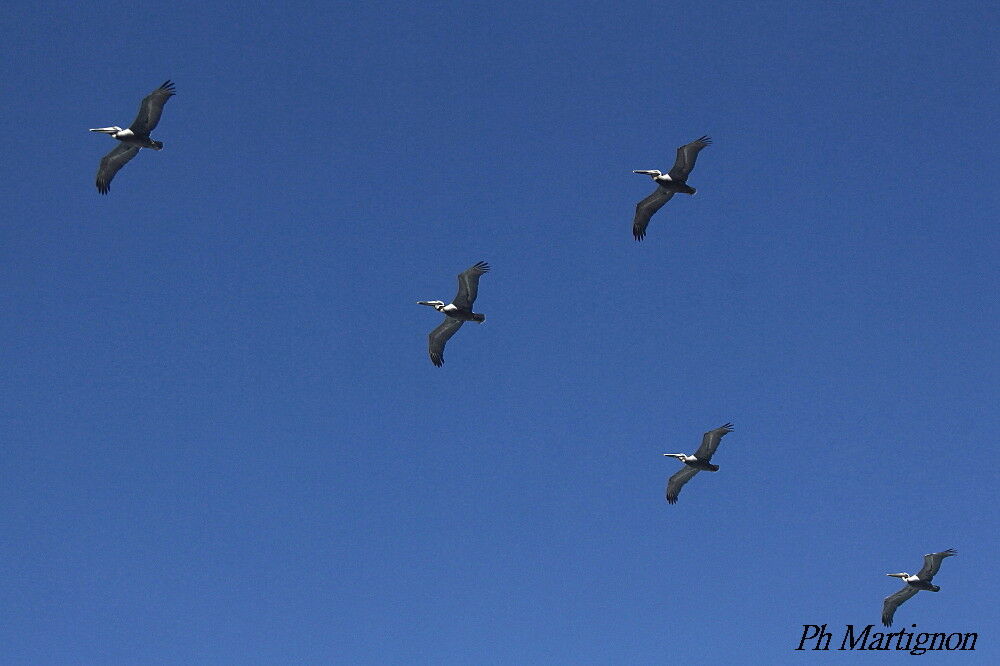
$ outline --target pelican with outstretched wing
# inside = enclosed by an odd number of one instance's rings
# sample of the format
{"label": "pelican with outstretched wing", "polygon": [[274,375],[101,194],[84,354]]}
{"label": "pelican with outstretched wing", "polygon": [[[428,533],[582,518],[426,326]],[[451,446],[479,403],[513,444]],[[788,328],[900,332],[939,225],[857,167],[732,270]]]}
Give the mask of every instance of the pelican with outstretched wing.
{"label": "pelican with outstretched wing", "polygon": [[681,488],[700,471],[718,471],[719,467],[710,462],[723,436],[733,431],[733,423],[727,423],[722,426],[704,433],[701,445],[693,455],[688,455],[681,453],[665,453],[664,456],[676,458],[685,464],[683,468],[668,479],[666,490],[666,501],[671,504],[676,503]]}
{"label": "pelican with outstretched wing", "polygon": [[102,194],[107,194],[110,189],[110,184],[116,173],[143,148],[158,150],[163,149],[163,143],[150,138],[150,133],[158,124],[166,101],[175,94],[175,86],[169,79],[142,100],[137,116],[129,128],[123,129],[117,126],[91,129],[90,131],[109,134],[121,143],[102,158],[96,178],[97,189]]}
{"label": "pelican with outstretched wing", "polygon": [[695,194],[696,189],[687,185],[687,179],[694,166],[698,154],[702,149],[711,144],[711,139],[706,135],[678,148],[675,163],[668,173],[664,174],[658,170],[637,170],[632,173],[650,176],[657,185],[657,189],[637,204],[633,225],[633,235],[638,242],[646,236],[646,229],[652,216],[676,193]]}
{"label": "pelican with outstretched wing", "polygon": [[943,559],[958,554],[953,548],[948,550],[924,555],[924,561],[922,569],[914,575],[905,572],[889,574],[887,576],[901,578],[906,584],[902,589],[884,599],[883,603],[882,618],[883,625],[888,627],[892,625],[894,614],[899,606],[922,590],[938,592],[940,587],[931,583],[932,579],[938,572]]}
{"label": "pelican with outstretched wing", "polygon": [[458,291],[452,303],[446,304],[442,301],[421,301],[417,304],[433,307],[445,315],[444,321],[429,334],[429,355],[433,364],[439,367],[443,365],[443,352],[446,343],[467,320],[482,323],[485,319],[485,315],[472,312],[472,306],[477,296],[479,280],[482,275],[491,269],[483,260],[458,275]]}

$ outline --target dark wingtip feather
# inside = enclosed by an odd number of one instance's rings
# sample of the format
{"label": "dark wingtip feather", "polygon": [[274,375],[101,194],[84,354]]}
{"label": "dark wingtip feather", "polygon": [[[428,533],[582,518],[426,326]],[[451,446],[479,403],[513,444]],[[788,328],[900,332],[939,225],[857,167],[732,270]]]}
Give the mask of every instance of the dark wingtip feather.
{"label": "dark wingtip feather", "polygon": [[667,496],[667,502],[672,505],[677,503],[677,499],[678,498],[674,497]]}
{"label": "dark wingtip feather", "polygon": [[712,144],[712,140],[710,136],[706,135],[704,135],[696,140],[696,142],[702,143],[706,145],[710,145]]}
{"label": "dark wingtip feather", "polygon": [[644,230],[640,230],[633,227],[633,235],[636,241],[642,241],[646,234]]}

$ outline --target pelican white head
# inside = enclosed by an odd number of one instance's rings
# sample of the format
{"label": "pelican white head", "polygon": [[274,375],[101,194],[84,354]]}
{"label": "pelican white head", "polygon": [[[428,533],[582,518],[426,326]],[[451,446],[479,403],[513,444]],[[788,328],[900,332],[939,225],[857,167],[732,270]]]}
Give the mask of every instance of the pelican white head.
{"label": "pelican white head", "polygon": [[633,173],[638,174],[650,176],[653,180],[661,179],[666,180],[672,180],[668,174],[664,174],[658,170],[634,170]]}

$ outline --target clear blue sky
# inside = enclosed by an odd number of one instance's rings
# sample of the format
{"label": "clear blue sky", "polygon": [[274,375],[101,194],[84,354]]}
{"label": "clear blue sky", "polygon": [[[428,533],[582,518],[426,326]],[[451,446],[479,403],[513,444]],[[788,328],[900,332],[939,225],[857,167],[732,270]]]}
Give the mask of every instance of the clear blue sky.
{"label": "clear blue sky", "polygon": [[[922,593],[899,609],[896,626],[980,633],[977,663],[999,659],[996,560],[998,205],[996,11],[986,2],[709,3],[337,3],[238,8],[227,2],[17,4],[6,9],[1,44],[4,223],[0,224],[0,479],[2,663],[725,663],[842,663],[850,655],[793,653],[803,623],[878,624],[881,600],[899,586],[884,573],[919,568],[922,553],[956,547],[937,579],[941,594]],[[131,123],[141,98],[168,77],[178,86],[154,135],[166,149],[143,152],[120,172],[106,198],[93,187],[97,163],[114,141],[87,128]],[[676,147],[705,133],[713,137],[690,179],[699,194],[675,197],[653,220],[643,244],[631,239],[633,207],[652,187],[631,169],[670,168]],[[451,341],[441,370],[427,359],[426,336],[441,317],[414,301],[453,298],[456,274],[479,259],[491,262],[476,304],[487,323],[465,326]],[[679,467],[663,452],[694,451],[704,431],[731,420],[736,426],[715,457],[722,471],[694,478],[673,507],[663,499],[664,480]]]}

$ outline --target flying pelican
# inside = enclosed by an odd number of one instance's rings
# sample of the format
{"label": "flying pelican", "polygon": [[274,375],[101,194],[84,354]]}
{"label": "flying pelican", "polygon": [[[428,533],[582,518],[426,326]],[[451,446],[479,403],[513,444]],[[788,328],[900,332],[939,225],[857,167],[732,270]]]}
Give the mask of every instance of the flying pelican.
{"label": "flying pelican", "polygon": [[163,149],[163,143],[151,139],[149,135],[159,122],[164,105],[169,98],[175,94],[174,84],[169,79],[142,100],[137,116],[129,128],[123,129],[117,126],[91,129],[89,131],[105,133],[122,142],[102,158],[96,178],[96,185],[99,192],[106,195],[109,191],[111,181],[120,168],[135,156],[142,147],[158,150]]}
{"label": "flying pelican", "polygon": [[657,170],[636,170],[632,173],[649,175],[657,185],[657,189],[637,204],[633,225],[633,235],[638,242],[646,236],[646,229],[652,216],[677,192],[695,195],[696,189],[687,185],[687,179],[694,166],[699,151],[712,143],[710,137],[704,136],[678,148],[675,164],[666,175]]}
{"label": "flying pelican", "polygon": [[924,555],[924,561],[922,569],[915,575],[904,572],[887,574],[885,575],[902,579],[906,584],[902,589],[884,599],[882,614],[882,622],[884,626],[891,626],[896,609],[904,602],[912,597],[922,590],[937,592],[941,590],[939,586],[930,583],[938,571],[944,558],[958,554],[953,548],[948,550]]}
{"label": "flying pelican", "polygon": [[696,475],[700,470],[718,471],[719,466],[709,463],[723,436],[733,431],[733,423],[727,423],[722,426],[704,433],[701,445],[693,455],[688,455],[681,453],[665,453],[664,456],[676,458],[686,464],[683,468],[668,479],[666,490],[666,501],[671,504],[676,503],[680,491],[683,485]]}
{"label": "flying pelican", "polygon": [[452,303],[446,305],[443,301],[419,301],[418,304],[432,307],[446,315],[444,321],[429,334],[429,356],[434,365],[439,367],[443,365],[443,352],[446,343],[462,325],[466,321],[485,322],[485,315],[472,312],[472,306],[476,298],[480,276],[489,271],[490,267],[486,262],[480,261],[458,275],[458,291]]}

